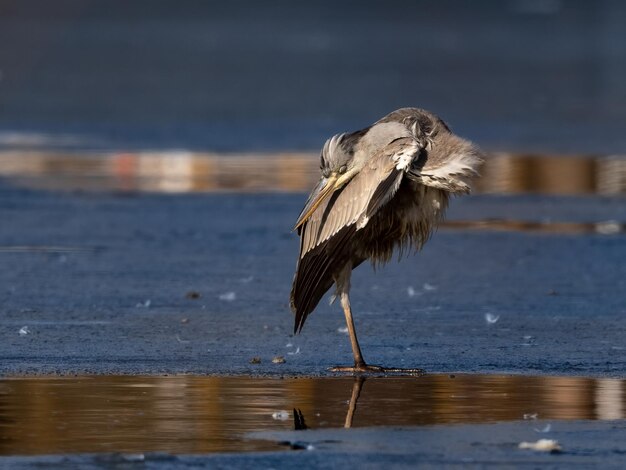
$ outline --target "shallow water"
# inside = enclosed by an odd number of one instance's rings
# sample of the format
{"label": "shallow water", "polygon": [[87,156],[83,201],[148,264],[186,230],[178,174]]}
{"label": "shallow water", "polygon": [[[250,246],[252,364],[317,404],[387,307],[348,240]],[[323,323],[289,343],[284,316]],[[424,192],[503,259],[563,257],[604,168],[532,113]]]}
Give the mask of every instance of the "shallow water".
{"label": "shallow water", "polygon": [[352,377],[290,378],[205,377],[193,376],[96,376],[65,378],[9,378],[0,381],[0,454],[9,455],[81,452],[136,452],[203,453],[229,451],[277,450],[283,448],[277,443],[245,438],[251,431],[376,426],[406,426],[440,424],[485,423],[500,421],[526,420],[540,435],[546,428],[546,420],[575,419],[608,420],[626,418],[626,380],[606,379],[488,375],[427,375],[422,377],[397,377],[357,379]]}

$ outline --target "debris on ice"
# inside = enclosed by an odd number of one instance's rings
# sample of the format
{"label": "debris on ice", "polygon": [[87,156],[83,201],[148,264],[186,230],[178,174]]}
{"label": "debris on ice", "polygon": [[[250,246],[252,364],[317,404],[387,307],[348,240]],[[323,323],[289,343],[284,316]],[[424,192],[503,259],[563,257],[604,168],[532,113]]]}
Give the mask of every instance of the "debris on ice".
{"label": "debris on ice", "polygon": [[558,441],[550,439],[541,439],[535,442],[521,442],[518,447],[521,449],[527,449],[536,451],[545,452],[557,453],[562,451],[562,448],[558,442]]}
{"label": "debris on ice", "polygon": [[485,319],[488,324],[494,324],[498,321],[500,317],[499,315],[495,315],[491,313],[486,313],[485,315]]}
{"label": "debris on ice", "polygon": [[276,420],[284,421],[289,419],[289,414],[288,412],[284,410],[282,410],[272,413],[272,417],[275,421]]}
{"label": "debris on ice", "polygon": [[232,292],[227,292],[220,295],[219,296],[219,300],[226,301],[232,301],[236,300],[236,293],[231,291]]}
{"label": "debris on ice", "polygon": [[551,431],[551,424],[548,423],[542,428],[541,429],[537,428],[533,429],[538,433],[547,433]]}

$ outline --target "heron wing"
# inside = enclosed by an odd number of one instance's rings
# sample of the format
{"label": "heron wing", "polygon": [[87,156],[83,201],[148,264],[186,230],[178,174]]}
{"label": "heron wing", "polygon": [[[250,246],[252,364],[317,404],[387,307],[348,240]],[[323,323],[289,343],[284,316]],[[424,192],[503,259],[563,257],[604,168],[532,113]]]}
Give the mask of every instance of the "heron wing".
{"label": "heron wing", "polygon": [[301,233],[302,241],[300,257],[338,233],[341,228],[354,224],[358,230],[363,228],[374,214],[394,196],[402,180],[404,174],[419,151],[415,141],[410,138],[401,138],[391,143],[379,153],[369,160],[362,170],[356,175],[340,190],[322,204],[318,208],[311,216]]}
{"label": "heron wing", "polygon": [[294,279],[291,295],[291,307],[295,314],[295,333],[301,329],[307,317],[317,305],[322,297],[334,283],[333,275],[350,261],[353,255],[351,247],[356,232],[364,227],[373,215],[394,196],[412,160],[420,152],[414,140],[407,138],[403,138],[395,141],[373,157],[357,175],[318,207],[302,227],[301,236],[300,257]]}

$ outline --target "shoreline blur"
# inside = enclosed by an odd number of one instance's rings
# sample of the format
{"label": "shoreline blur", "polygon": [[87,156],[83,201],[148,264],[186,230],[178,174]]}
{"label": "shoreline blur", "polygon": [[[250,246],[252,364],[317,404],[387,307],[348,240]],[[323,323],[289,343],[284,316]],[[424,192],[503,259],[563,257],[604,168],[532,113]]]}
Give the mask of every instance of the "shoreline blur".
{"label": "shoreline blur", "polygon": [[[319,159],[317,154],[304,152],[264,153],[221,153],[174,151],[90,153],[76,152],[0,151],[0,177],[18,186],[50,190],[180,193],[228,192],[308,192],[319,177]],[[474,187],[475,193],[502,194],[589,195],[626,196],[626,155],[616,155],[604,157],[494,153],[488,156]]]}

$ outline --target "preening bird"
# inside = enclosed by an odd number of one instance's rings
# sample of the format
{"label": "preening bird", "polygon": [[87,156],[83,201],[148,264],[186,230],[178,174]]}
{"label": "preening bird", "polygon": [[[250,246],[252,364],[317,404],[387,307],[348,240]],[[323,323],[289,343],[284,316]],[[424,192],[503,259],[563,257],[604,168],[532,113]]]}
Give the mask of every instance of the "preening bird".
{"label": "preening bird", "polygon": [[352,372],[419,371],[415,369],[386,368],[369,365],[364,360],[355,331],[349,296],[351,271],[368,258],[375,265],[388,262],[396,249],[402,252],[421,249],[442,218],[451,194],[467,194],[470,189],[468,180],[475,175],[482,160],[480,151],[471,143],[453,134],[443,120],[428,111],[416,108],[402,108],[391,113],[365,129],[336,135],[326,141],[321,154],[321,178],[310,195],[295,225],[300,238],[300,252],[292,288],[290,303],[295,316],[294,334],[300,332],[307,318],[327,291],[335,284],[334,298],[339,298],[345,316],[354,358],[354,366],[336,367],[331,370]]}

